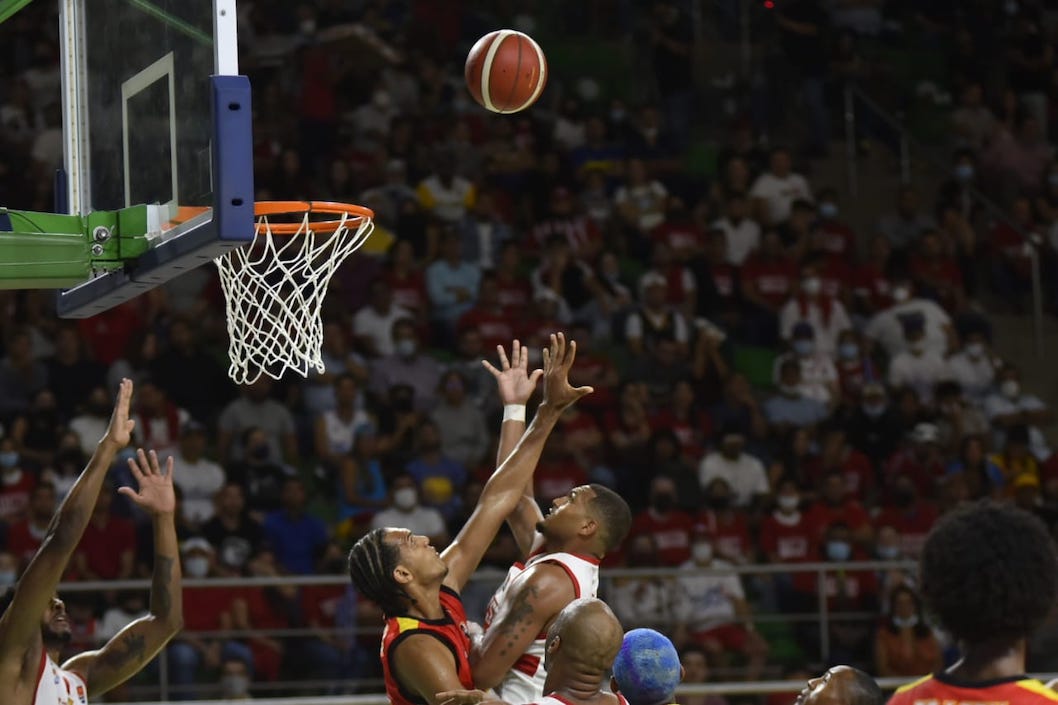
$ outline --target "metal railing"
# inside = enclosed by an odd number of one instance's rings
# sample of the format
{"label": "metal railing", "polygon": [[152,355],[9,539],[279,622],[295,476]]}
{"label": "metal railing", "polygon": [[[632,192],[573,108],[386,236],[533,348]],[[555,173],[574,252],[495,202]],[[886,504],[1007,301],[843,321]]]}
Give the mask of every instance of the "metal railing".
{"label": "metal railing", "polygon": [[[818,625],[819,661],[829,661],[831,629],[835,622],[873,624],[880,615],[869,612],[834,612],[829,609],[826,575],[838,572],[856,573],[898,571],[915,573],[916,565],[913,561],[862,561],[843,563],[755,564],[726,566],[721,569],[654,568],[650,569],[608,569],[603,572],[604,583],[624,578],[674,579],[690,575],[711,576],[759,576],[813,574],[816,582],[814,611],[797,613],[781,612],[763,612],[753,615],[752,622],[763,625],[779,623],[800,625],[811,632],[813,623]],[[253,690],[259,695],[269,692],[306,692],[306,697],[275,702],[301,702],[321,705],[340,702],[368,705],[385,701],[383,696],[343,696],[338,699],[305,699],[312,695],[340,688],[350,691],[381,690],[378,680],[349,679],[341,682],[300,680],[253,684]],[[199,637],[232,640],[265,637],[277,639],[309,638],[323,636],[351,638],[381,632],[378,624],[369,626],[318,628],[294,627],[276,629],[194,632]],[[188,579],[183,583],[186,588],[239,588],[289,586],[347,586],[350,578],[344,575]],[[61,595],[150,589],[149,580],[62,583],[58,588]],[[766,683],[718,683],[702,686],[706,690],[687,690],[685,694],[783,692],[791,686],[790,682],[770,681]],[[130,685],[129,694],[166,699],[173,693],[168,658],[160,657],[157,661],[157,685]],[[472,582],[498,585],[505,575],[503,571],[482,569],[471,578]],[[186,692],[207,695],[217,692],[216,685],[180,686]],[[193,604],[184,604],[185,611],[195,609]],[[771,690],[746,690],[746,688],[771,688]],[[663,631],[670,625],[658,624]]]}

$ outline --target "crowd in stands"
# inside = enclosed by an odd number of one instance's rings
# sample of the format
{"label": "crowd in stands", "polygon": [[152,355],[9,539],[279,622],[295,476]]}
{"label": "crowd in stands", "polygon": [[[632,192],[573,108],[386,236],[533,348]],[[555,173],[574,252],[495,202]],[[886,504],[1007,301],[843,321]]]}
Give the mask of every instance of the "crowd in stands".
{"label": "crowd in stands", "polygon": [[[374,239],[335,275],[324,309],[326,373],[236,388],[226,377],[224,306],[213,270],[207,266],[89,320],[61,321],[51,311],[52,292],[0,291],[0,585],[10,585],[38,547],[53,513],[105,429],[118,379],[135,380],[135,445],[174,455],[184,570],[188,578],[345,573],[344,550],[369,527],[399,524],[443,546],[461,527],[494,465],[501,407],[483,360],[518,338],[536,357],[550,332],[563,330],[580,345],[572,382],[596,391],[567,413],[550,440],[534,479],[542,504],[588,481],[617,488],[637,512],[631,536],[606,567],[675,568],[913,559],[938,515],[982,496],[1017,503],[1058,527],[1058,461],[1046,439],[1053,411],[996,352],[983,302],[1021,307],[1029,264],[1023,232],[1037,233],[1046,268],[1058,261],[1058,167],[1047,138],[1055,118],[1054,16],[1015,2],[1004,76],[972,65],[974,29],[954,3],[918,3],[900,16],[953,45],[952,173],[944,184],[903,188],[872,229],[854,228],[835,186],[815,180],[799,149],[763,148],[745,123],[725,135],[715,175],[698,177],[682,166],[694,126],[688,3],[662,1],[609,19],[645,28],[644,55],[665,79],[642,105],[564,93],[552,104],[515,116],[491,117],[468,102],[457,58],[487,21],[444,2],[282,3],[239,3],[255,100],[256,184],[259,198],[314,198],[363,202],[378,213]],[[168,648],[169,679],[180,692],[209,673],[231,690],[294,676],[327,682],[376,676],[378,611],[345,585],[270,588],[186,588],[186,631]],[[687,572],[679,577],[605,579],[604,595],[626,627],[659,626],[681,647],[689,681],[703,681],[719,668],[752,679],[779,665],[794,679],[821,653],[816,572],[708,575]],[[926,674],[952,653],[921,612],[913,571],[840,569],[824,574],[830,662],[860,665],[880,677]],[[0,165],[4,204],[48,209],[56,150],[58,68],[52,4],[37,2],[3,26],[5,81],[0,107],[6,165]],[[131,482],[123,457],[102,494],[66,580],[112,581],[150,575],[151,526],[113,488]],[[895,2],[836,3],[776,2],[777,31],[791,52],[816,32],[867,41],[883,32]],[[75,649],[92,647],[146,608],[141,592],[68,595]],[[358,20],[402,52],[400,62],[355,61],[309,40],[318,27]],[[827,137],[826,105],[815,106],[817,61],[839,63],[813,51],[798,58],[813,141]],[[226,638],[208,631],[317,629],[315,636]],[[1008,204],[1012,222],[997,222],[977,207],[976,188]],[[517,557],[511,537],[500,536],[485,562],[503,570]],[[471,611],[483,608],[488,586],[464,596]],[[755,616],[808,615],[786,627]],[[719,698],[684,698],[685,705],[722,705]],[[355,638],[327,630],[360,628]]]}

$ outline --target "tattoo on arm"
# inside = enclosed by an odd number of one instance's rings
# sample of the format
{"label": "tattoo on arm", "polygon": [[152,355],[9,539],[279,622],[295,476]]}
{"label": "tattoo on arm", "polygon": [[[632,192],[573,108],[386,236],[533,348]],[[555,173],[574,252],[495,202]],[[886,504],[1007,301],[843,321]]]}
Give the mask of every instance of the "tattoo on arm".
{"label": "tattoo on arm", "polygon": [[174,558],[160,555],[156,555],[151,588],[151,612],[160,619],[167,619],[170,615],[172,605],[171,588]]}
{"label": "tattoo on arm", "polygon": [[514,596],[510,609],[497,626],[500,636],[505,641],[500,651],[500,656],[507,656],[515,649],[518,641],[524,634],[526,630],[533,628],[529,620],[534,612],[533,601],[538,597],[539,589],[535,584],[529,584],[524,587]]}
{"label": "tattoo on arm", "polygon": [[114,672],[120,672],[126,669],[131,665],[142,666],[145,660],[146,640],[144,636],[135,634],[129,634],[106,649],[100,656],[95,665],[96,669]]}

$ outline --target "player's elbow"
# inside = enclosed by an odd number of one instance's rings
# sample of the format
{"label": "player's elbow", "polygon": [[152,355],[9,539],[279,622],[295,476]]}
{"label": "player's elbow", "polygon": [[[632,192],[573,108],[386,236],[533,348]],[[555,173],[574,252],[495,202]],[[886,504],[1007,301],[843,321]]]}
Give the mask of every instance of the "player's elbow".
{"label": "player's elbow", "polygon": [[488,690],[496,687],[502,682],[506,669],[501,669],[492,664],[485,662],[472,667],[475,687],[481,690]]}

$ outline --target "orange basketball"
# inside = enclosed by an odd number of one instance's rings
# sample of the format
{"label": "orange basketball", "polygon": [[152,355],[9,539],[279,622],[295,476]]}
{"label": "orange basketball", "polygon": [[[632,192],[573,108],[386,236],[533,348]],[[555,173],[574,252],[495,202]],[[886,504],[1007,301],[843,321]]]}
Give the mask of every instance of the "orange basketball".
{"label": "orange basketball", "polygon": [[512,30],[497,30],[480,38],[470,50],[465,66],[465,78],[468,89],[475,101],[488,110],[498,113],[514,113],[530,107],[539,97],[547,81],[547,66],[546,57],[537,43],[526,34]]}

